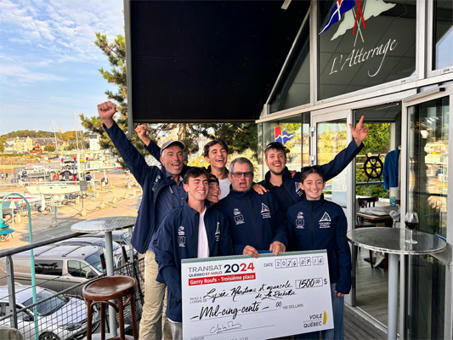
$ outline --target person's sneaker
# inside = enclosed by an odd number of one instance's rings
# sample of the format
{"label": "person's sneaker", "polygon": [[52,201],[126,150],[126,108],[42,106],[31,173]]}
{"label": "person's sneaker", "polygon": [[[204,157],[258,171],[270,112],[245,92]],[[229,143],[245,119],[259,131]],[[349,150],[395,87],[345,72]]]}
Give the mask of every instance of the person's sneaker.
{"label": "person's sneaker", "polygon": [[383,253],[377,252],[376,253],[376,259],[374,265],[374,267],[378,267],[382,264],[385,259],[385,255]]}

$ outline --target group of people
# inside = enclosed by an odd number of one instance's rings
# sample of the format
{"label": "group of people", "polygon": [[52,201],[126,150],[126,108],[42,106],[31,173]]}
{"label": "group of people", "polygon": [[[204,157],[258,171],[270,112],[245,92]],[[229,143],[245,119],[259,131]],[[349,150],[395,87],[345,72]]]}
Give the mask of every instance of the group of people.
{"label": "group of people", "polygon": [[[184,144],[179,141],[167,141],[160,147],[146,136],[146,125],[138,125],[136,131],[149,153],[161,162],[161,167],[149,166],[113,119],[116,109],[113,103],[105,102],[98,105],[98,113],[110,138],[143,190],[143,194],[131,242],[138,252],[145,254],[145,298],[140,325],[140,339],[182,339],[181,259],[243,254],[258,257],[260,252],[271,252],[277,255],[284,251],[327,249],[334,315],[334,330],[324,331],[324,338],[342,339],[343,335],[343,296],[349,292],[351,284],[351,266],[350,251],[346,239],[347,222],[341,207],[324,199],[322,193],[326,181],[340,173],[361,150],[368,131],[361,118],[356,127],[349,125],[354,140],[327,165],[306,167],[297,172],[288,170],[286,164],[288,150],[278,142],[269,143],[264,150],[266,164],[269,169],[263,181],[254,184],[254,166],[247,158],[241,157],[234,159],[227,170],[228,147],[222,140],[213,140],[204,146],[204,159],[211,165],[207,168],[191,167],[184,164]],[[307,335],[317,338],[318,334]]]}

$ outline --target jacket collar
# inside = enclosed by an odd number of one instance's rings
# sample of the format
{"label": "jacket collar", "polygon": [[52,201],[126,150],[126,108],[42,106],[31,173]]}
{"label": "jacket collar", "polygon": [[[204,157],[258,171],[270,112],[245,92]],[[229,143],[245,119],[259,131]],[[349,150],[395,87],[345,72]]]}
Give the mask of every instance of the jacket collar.
{"label": "jacket collar", "polygon": [[227,197],[231,195],[232,197],[239,198],[246,197],[250,195],[254,192],[253,188],[247,191],[235,191],[230,185],[230,192],[228,196]]}
{"label": "jacket collar", "polygon": [[326,201],[325,202],[324,194],[322,194],[320,199],[318,200],[307,200],[304,192],[304,196],[303,194],[301,202],[304,202],[306,204],[312,205],[314,208],[322,206]]}
{"label": "jacket collar", "polygon": [[[282,173],[282,180],[283,182],[288,179],[292,179],[291,174],[286,166],[285,167]],[[270,181],[271,174],[270,170],[266,172],[265,179],[265,185],[266,187],[270,187],[273,186]]]}

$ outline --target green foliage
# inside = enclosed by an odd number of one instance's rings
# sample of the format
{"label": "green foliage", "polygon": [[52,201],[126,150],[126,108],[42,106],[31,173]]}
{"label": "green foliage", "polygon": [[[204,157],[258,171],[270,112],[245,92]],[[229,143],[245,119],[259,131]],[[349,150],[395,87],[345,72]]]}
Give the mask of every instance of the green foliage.
{"label": "green foliage", "polygon": [[20,130],[11,132],[1,136],[6,139],[19,137],[20,138],[22,137],[39,138],[53,137],[55,135],[51,132],[39,130]]}
{"label": "green foliage", "polygon": [[382,181],[382,176],[377,179],[368,179],[363,169],[363,165],[366,160],[367,155],[379,156],[383,164],[386,153],[390,151],[390,147],[389,143],[390,139],[390,123],[369,123],[367,125],[369,130],[368,135],[364,142],[364,147],[356,158],[356,183],[365,183],[361,185],[357,184],[356,190],[358,195],[384,197],[388,197],[388,193],[384,188],[383,184],[365,184],[369,181]]}
{"label": "green foliage", "polygon": [[54,145],[47,145],[44,147],[44,151],[49,152],[54,152],[56,149]]}
{"label": "green foliage", "polygon": [[4,150],[4,145],[6,141],[7,138],[4,136],[0,136],[0,152],[3,152]]}

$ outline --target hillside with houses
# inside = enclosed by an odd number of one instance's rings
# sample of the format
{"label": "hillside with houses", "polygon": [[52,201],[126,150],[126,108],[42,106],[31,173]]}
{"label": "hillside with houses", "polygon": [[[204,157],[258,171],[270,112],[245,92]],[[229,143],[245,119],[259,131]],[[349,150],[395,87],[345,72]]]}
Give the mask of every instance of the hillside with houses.
{"label": "hillside with houses", "polygon": [[92,134],[84,133],[80,131],[71,131],[55,133],[53,132],[29,130],[19,130],[0,136],[0,152],[7,154],[47,153],[57,151],[68,151],[78,149],[86,149],[96,151],[100,149],[99,144],[99,136]]}

